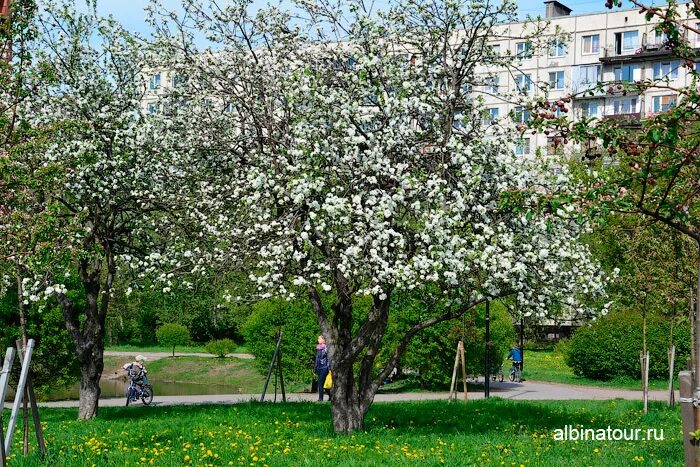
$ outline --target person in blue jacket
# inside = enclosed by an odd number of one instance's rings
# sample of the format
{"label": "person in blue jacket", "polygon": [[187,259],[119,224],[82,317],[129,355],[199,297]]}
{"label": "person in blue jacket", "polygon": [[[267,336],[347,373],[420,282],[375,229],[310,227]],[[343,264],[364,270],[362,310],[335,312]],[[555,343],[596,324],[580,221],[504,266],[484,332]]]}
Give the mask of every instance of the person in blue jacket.
{"label": "person in blue jacket", "polygon": [[515,367],[522,371],[522,351],[516,346],[518,345],[514,345],[511,349],[507,357],[505,358],[509,359],[513,359],[512,360]]}
{"label": "person in blue jacket", "polygon": [[[328,352],[324,336],[320,335],[318,337],[318,343],[316,347],[316,354],[314,366],[314,372],[318,378],[318,387],[319,401],[323,401],[324,388],[324,384],[329,372],[329,365]],[[330,399],[330,393],[329,395],[329,401]]]}

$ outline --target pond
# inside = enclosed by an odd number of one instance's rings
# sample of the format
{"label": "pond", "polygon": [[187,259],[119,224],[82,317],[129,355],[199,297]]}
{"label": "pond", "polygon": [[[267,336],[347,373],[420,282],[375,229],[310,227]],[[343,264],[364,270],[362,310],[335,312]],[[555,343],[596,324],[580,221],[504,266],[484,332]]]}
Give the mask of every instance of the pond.
{"label": "pond", "polygon": [[[233,385],[213,384],[201,384],[181,382],[160,381],[151,377],[150,381],[153,386],[155,396],[162,396],[191,395],[203,395],[236,394],[240,392],[240,388]],[[125,391],[127,387],[127,382],[122,380],[107,379],[100,382],[101,392],[101,398],[125,397]],[[41,400],[48,401],[71,400],[78,400],[78,392],[79,384],[77,383],[71,387],[61,388],[56,388],[48,394],[41,398]],[[14,400],[14,392],[10,387],[6,400]]]}

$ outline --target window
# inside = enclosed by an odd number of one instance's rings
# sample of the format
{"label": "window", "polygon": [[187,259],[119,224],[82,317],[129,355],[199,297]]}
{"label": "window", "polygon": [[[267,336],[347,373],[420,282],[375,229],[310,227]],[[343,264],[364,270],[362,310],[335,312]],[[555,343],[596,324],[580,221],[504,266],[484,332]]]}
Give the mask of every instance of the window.
{"label": "window", "polygon": [[499,44],[489,44],[488,46],[489,50],[489,54],[492,56],[497,57],[501,55],[501,45]]}
{"label": "window", "polygon": [[224,112],[229,113],[234,112],[234,105],[231,103],[227,103],[224,108]]}
{"label": "window", "polygon": [[181,75],[177,74],[174,74],[171,80],[172,88],[176,88],[184,84],[186,81],[185,77]]}
{"label": "window", "polygon": [[637,113],[638,111],[637,104],[638,102],[636,96],[631,98],[627,98],[619,99],[613,101],[613,114],[617,115]]}
{"label": "window", "polygon": [[147,113],[150,114],[156,114],[158,111],[158,105],[155,103],[148,103],[147,106]]}
{"label": "window", "polygon": [[527,74],[522,74],[515,77],[516,90],[521,93],[528,93],[531,88],[531,75]]}
{"label": "window", "polygon": [[515,154],[518,155],[529,155],[530,153],[530,138],[520,138],[520,139],[516,141],[515,150]]}
{"label": "window", "polygon": [[158,73],[151,76],[149,82],[149,89],[154,90],[160,88],[161,82],[161,77],[160,73]]}
{"label": "window", "polygon": [[457,129],[462,129],[465,127],[464,116],[462,112],[456,112],[453,121],[453,127]]}
{"label": "window", "polygon": [[635,51],[638,47],[638,42],[639,34],[637,30],[632,31],[627,31],[620,33],[615,34],[616,44],[616,48],[618,51]]}
{"label": "window", "polygon": [[668,38],[665,32],[656,31],[655,29],[654,34],[654,43],[656,46],[660,46],[664,45],[668,42]]}
{"label": "window", "polygon": [[637,73],[638,65],[622,65],[614,67],[614,79],[617,81],[624,81],[629,82],[635,80],[635,76]]}
{"label": "window", "polygon": [[528,42],[516,42],[516,57],[523,59],[528,59],[532,58],[532,45]]}
{"label": "window", "polygon": [[583,36],[582,40],[583,44],[583,54],[595,54],[599,53],[600,49],[600,36],[597,34],[593,35]]}
{"label": "window", "polygon": [[655,62],[653,65],[653,73],[654,79],[663,79],[665,78],[674,79],[678,78],[679,61],[665,61],[663,62]]}
{"label": "window", "polygon": [[587,65],[585,66],[581,66],[579,70],[580,84],[594,84],[598,82],[600,78],[601,65]]}
{"label": "window", "polygon": [[581,104],[581,113],[583,118],[590,118],[598,116],[598,110],[599,106],[597,101],[586,101]]}
{"label": "window", "polygon": [[561,39],[555,39],[550,42],[549,49],[549,57],[555,58],[556,57],[566,57],[566,45]]}
{"label": "window", "polygon": [[[696,33],[696,37],[695,42],[700,45],[700,33]],[[696,30],[700,31],[700,22],[699,22],[695,24],[695,26]]]}
{"label": "window", "polygon": [[484,118],[483,123],[485,125],[489,125],[493,124],[498,117],[499,115],[499,109],[497,108],[490,108],[486,109],[487,114]]}
{"label": "window", "polygon": [[529,121],[531,117],[530,111],[522,106],[516,106],[513,111],[512,115],[513,119],[516,123],[525,123]]}
{"label": "window", "polygon": [[657,113],[665,111],[676,105],[676,95],[667,95],[665,96],[653,96],[653,112]]}
{"label": "window", "polygon": [[549,85],[551,89],[564,89],[564,82],[565,76],[564,71],[558,71],[554,72],[549,72]]}
{"label": "window", "polygon": [[498,94],[499,90],[499,76],[488,76],[484,81],[484,91],[487,93]]}

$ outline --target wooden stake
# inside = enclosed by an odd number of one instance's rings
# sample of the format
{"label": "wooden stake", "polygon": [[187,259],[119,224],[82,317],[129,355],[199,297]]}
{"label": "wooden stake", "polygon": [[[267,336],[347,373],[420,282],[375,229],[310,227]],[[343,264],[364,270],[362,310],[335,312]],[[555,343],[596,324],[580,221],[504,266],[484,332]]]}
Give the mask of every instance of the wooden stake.
{"label": "wooden stake", "polygon": [[462,377],[463,386],[464,400],[467,401],[468,399],[468,389],[467,385],[466,366],[464,348],[463,342],[459,341],[458,345],[458,349],[460,353],[461,357]]}
{"label": "wooden stake", "polygon": [[669,368],[669,396],[668,403],[669,407],[673,407],[675,404],[675,395],[673,387],[674,376],[675,354],[675,346],[670,346],[672,347],[668,350]]}
{"label": "wooden stake", "polygon": [[31,356],[34,345],[34,339],[29,339],[26,352],[23,359],[19,382],[18,383],[14,401],[6,435],[5,438],[5,454],[9,456],[13,438],[15,426],[25,390]]}
{"label": "wooden stake", "polygon": [[453,401],[453,393],[456,400],[456,382],[458,366],[459,364],[460,352],[459,352],[461,341],[458,344],[456,353],[455,357],[455,361],[452,374],[450,389],[449,401]]}
{"label": "wooden stake", "polygon": [[[28,371],[27,380],[25,390],[25,398],[24,402],[25,412],[25,417],[27,417],[26,410],[27,402],[29,402],[31,410],[37,444],[43,457],[46,453],[45,441],[43,435],[43,429],[40,421],[39,412],[32,380],[31,375],[31,371]],[[20,359],[22,359],[24,355],[22,341],[18,340],[17,343]],[[26,440],[28,441],[28,418],[25,420]],[[28,452],[28,442],[25,447],[25,456]]]}
{"label": "wooden stake", "polygon": [[[15,354],[15,350],[13,347],[9,347],[6,352],[5,360],[3,362],[2,371],[0,374],[0,399],[3,405],[0,411],[0,415],[4,410],[4,402],[9,382],[10,372],[11,371]],[[5,445],[3,441],[4,437],[3,432],[3,423],[1,415],[0,417],[0,466],[6,467],[6,456]]]}
{"label": "wooden stake", "polygon": [[640,353],[640,360],[642,371],[643,397],[644,414],[648,414],[648,382],[649,360],[649,355],[648,351],[645,353]]}

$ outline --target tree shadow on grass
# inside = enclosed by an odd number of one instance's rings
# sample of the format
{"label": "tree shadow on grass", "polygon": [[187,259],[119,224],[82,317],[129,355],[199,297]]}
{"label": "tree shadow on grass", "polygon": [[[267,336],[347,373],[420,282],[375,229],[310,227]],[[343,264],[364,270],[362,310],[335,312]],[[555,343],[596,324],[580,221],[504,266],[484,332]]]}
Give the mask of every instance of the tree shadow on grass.
{"label": "tree shadow on grass", "polygon": [[[486,400],[450,403],[446,401],[402,402],[374,404],[366,417],[365,433],[370,435],[375,431],[396,430],[397,434],[409,433],[413,435],[513,433],[549,432],[570,425],[581,425],[587,428],[605,428],[609,425],[617,427],[640,423],[640,402],[619,400],[605,401],[516,401],[493,398]],[[297,402],[276,404],[251,402],[226,405],[218,404],[151,407],[113,407],[101,409],[97,422],[111,422],[127,424],[136,421],[158,424],[166,423],[170,420],[186,420],[193,425],[226,425],[241,429],[254,422],[269,424],[278,421],[284,425],[286,422],[299,423],[307,434],[323,437],[334,435],[332,428],[330,405],[326,403]],[[669,412],[660,405],[654,405],[649,415],[645,417],[646,422],[654,424],[670,417]],[[75,419],[77,410],[61,411],[59,418],[63,420]]]}

